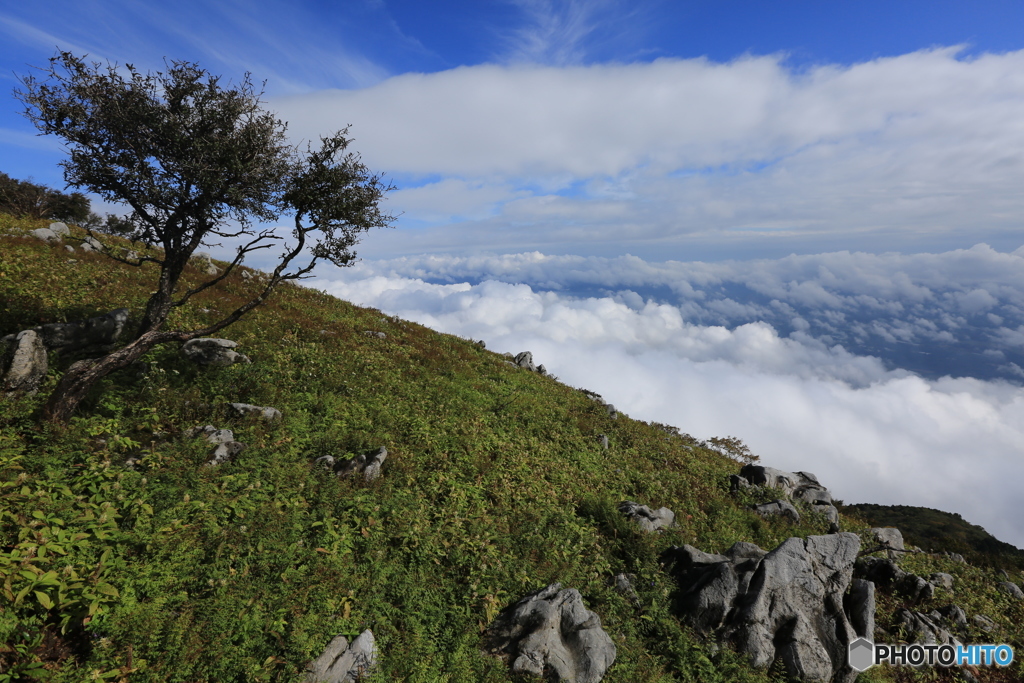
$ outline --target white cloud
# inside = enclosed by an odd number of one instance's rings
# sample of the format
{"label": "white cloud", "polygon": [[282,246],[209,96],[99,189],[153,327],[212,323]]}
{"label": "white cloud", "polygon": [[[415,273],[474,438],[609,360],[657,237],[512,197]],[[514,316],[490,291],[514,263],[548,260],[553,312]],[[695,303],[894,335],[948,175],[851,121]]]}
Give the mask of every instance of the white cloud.
{"label": "white cloud", "polygon": [[[492,215],[433,231],[442,248],[507,249],[509,234],[520,247],[596,252],[599,244],[652,256],[710,245],[793,244],[795,250],[807,250],[807,237],[873,250],[985,240],[1016,249],[1024,200],[1018,189],[1024,158],[1024,51],[959,60],[956,48],[943,48],[847,66],[822,66],[803,72],[790,71],[778,56],[744,57],[722,65],[701,59],[567,67],[479,65],[430,74],[403,74],[362,90],[328,91],[272,101],[297,135],[308,138],[351,122],[357,146],[371,167],[405,177],[456,178],[464,182],[508,183],[516,191],[497,201]],[[461,198],[436,182],[423,193],[437,192],[428,213],[457,215]],[[422,246],[397,239],[378,243],[398,254]]]}
{"label": "white cloud", "polygon": [[[847,502],[920,505],[958,512],[1008,542],[1024,547],[1024,536],[1015,522],[1024,514],[1016,483],[1024,473],[1024,390],[1008,383],[967,378],[928,380],[904,371],[887,369],[882,360],[829,345],[800,328],[784,338],[769,324],[756,320],[729,327],[694,323],[683,305],[654,302],[636,292],[655,281],[674,282],[698,312],[716,286],[746,277],[802,306],[825,306],[838,328],[849,323],[836,316],[837,309],[852,310],[857,296],[875,293],[880,305],[910,294],[920,302],[960,304],[960,298],[939,296],[952,286],[940,282],[942,273],[961,272],[960,292],[982,301],[976,290],[1003,296],[1021,272],[1022,258],[981,247],[957,253],[910,255],[829,254],[741,264],[649,263],[634,258],[552,257],[537,253],[456,258],[435,256],[360,264],[337,278],[313,283],[335,295],[456,334],[488,341],[488,348],[500,351],[532,350],[536,360],[569,384],[598,391],[632,417],[674,424],[699,437],[738,435],[771,466],[813,471]],[[900,341],[943,324],[893,318],[879,331]],[[605,296],[577,297],[553,288],[573,289],[581,280],[608,288]],[[1019,343],[1020,330],[1001,328],[1007,344]],[[803,270],[828,296],[813,287],[801,287]],[[1003,355],[989,354],[992,363],[1004,363]],[[884,271],[893,276],[887,285],[880,276]],[[768,309],[740,311],[744,315]]]}

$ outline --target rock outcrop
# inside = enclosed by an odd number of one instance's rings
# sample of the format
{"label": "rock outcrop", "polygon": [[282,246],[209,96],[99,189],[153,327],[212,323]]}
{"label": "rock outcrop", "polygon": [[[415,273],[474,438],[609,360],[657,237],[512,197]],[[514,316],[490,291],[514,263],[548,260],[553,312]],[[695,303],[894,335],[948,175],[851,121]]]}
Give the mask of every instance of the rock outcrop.
{"label": "rock outcrop", "polygon": [[15,335],[9,335],[0,340],[0,391],[9,396],[20,394],[34,394],[38,389],[39,384],[46,375],[48,368],[46,349],[40,335],[35,330],[25,330]]}
{"label": "rock outcrop", "polygon": [[306,668],[305,683],[354,683],[367,679],[376,665],[377,655],[376,643],[371,631],[367,628],[350,644],[344,636],[338,635],[328,644],[323,653]]}
{"label": "rock outcrop", "polygon": [[200,365],[207,366],[228,366],[241,362],[247,363],[251,362],[248,357],[233,350],[239,345],[236,341],[216,338],[197,338],[188,341],[183,344],[181,351],[188,359]]}
{"label": "rock outcrop", "polygon": [[737,543],[723,555],[710,555],[690,546],[674,547],[661,556],[680,587],[675,603],[684,621],[720,641],[732,642],[740,651],[749,655],[754,666],[767,667],[778,657],[782,660],[790,676],[807,681],[852,682],[856,675],[847,664],[848,645],[860,635],[845,611],[863,612],[868,595],[862,591],[843,599],[853,578],[854,562],[861,545],[857,534],[839,533],[825,536],[790,538],[769,553],[750,543]]}
{"label": "rock outcrop", "polygon": [[226,429],[218,429],[210,424],[202,427],[197,427],[192,430],[192,436],[203,436],[207,442],[214,445],[212,452],[212,459],[205,464],[208,466],[215,466],[232,460],[245,448],[245,444],[235,441],[233,431]]}
{"label": "rock outcrop", "polygon": [[[892,559],[873,557],[863,557],[856,561],[855,574],[858,578],[863,578],[883,587],[891,587],[904,595],[914,602],[918,603],[933,597],[936,585],[941,585],[924,578],[904,571]],[[935,582],[944,582],[945,578],[937,577]]]}
{"label": "rock outcrop", "polygon": [[675,514],[665,506],[653,511],[647,506],[631,501],[624,501],[618,505],[618,510],[631,519],[637,522],[643,531],[651,532],[669,528],[675,525]]}
{"label": "rock outcrop", "polygon": [[380,477],[382,465],[388,456],[388,450],[382,446],[375,451],[360,454],[352,458],[339,460],[330,455],[318,457],[314,462],[333,472],[339,476],[352,476],[361,473],[365,481],[370,482]]}
{"label": "rock outcrop", "polygon": [[563,589],[561,584],[555,583],[527,595],[498,615],[485,633],[485,652],[507,658],[512,672],[576,683],[598,683],[615,660],[616,648],[608,634],[602,629],[600,617],[585,607],[579,592],[574,589]]}
{"label": "rock outcrop", "polygon": [[887,550],[887,556],[893,559],[898,559],[905,551],[904,539],[900,530],[894,527],[879,527],[870,529],[870,531],[877,543]]}
{"label": "rock outcrop", "polygon": [[807,472],[799,472],[793,473],[753,464],[748,464],[742,468],[739,475],[752,485],[776,488],[781,490],[792,499],[812,504],[832,504],[832,496],[828,489],[821,485],[816,476]]}
{"label": "rock outcrop", "polygon": [[271,407],[257,406],[249,404],[239,403],[228,403],[229,407],[239,416],[243,417],[252,415],[269,422],[275,421],[281,419],[282,415],[279,409]]}
{"label": "rock outcrop", "polygon": [[[105,352],[110,350],[118,340],[128,319],[129,311],[124,307],[83,321],[64,323],[49,323],[32,329],[47,350],[54,350],[64,354],[80,352]],[[16,339],[19,333],[0,338],[0,343],[10,343]]]}
{"label": "rock outcrop", "polygon": [[1015,599],[1020,600],[1024,600],[1024,591],[1022,591],[1021,587],[1014,583],[1008,581],[1004,581],[997,584],[997,589]]}
{"label": "rock outcrop", "polygon": [[800,519],[800,515],[797,509],[789,502],[780,499],[753,506],[754,511],[763,517],[778,516],[786,517],[794,523],[799,523]]}
{"label": "rock outcrop", "polygon": [[534,365],[532,353],[529,351],[524,351],[514,356],[513,364],[521,368],[526,369],[532,372],[536,372],[542,375],[546,375],[547,371],[543,365]]}
{"label": "rock outcrop", "polygon": [[[825,516],[829,524],[828,533],[837,533],[840,529],[840,517],[838,509],[833,505],[831,492],[819,482],[814,474],[807,472],[788,472],[760,465],[748,464],[743,467],[738,475],[730,475],[730,490],[735,492],[756,487],[774,488],[784,493],[787,498],[813,506],[812,510]],[[800,518],[798,510],[786,501],[779,499],[756,505],[755,510],[763,516],[782,515],[790,518],[797,523]]]}

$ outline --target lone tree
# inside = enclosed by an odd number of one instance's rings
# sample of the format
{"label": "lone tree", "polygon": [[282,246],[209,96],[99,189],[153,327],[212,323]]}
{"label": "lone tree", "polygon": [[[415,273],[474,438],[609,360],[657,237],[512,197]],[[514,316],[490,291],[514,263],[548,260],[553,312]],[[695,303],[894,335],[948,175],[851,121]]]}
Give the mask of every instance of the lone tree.
{"label": "lone tree", "polygon": [[[64,141],[69,158],[61,163],[67,185],[93,192],[109,201],[127,204],[132,211],[122,226],[126,237],[144,248],[140,253],[104,247],[106,255],[137,268],[150,261],[159,267],[159,279],[137,330],[126,345],[102,357],[76,362],[66,371],[45,404],[44,415],[53,422],[66,422],[93,385],[106,375],[132,363],[156,345],[208,336],[230,325],[264,301],[280,283],[305,277],[322,259],[343,267],[355,261],[354,247],[365,230],[391,226],[395,218],[381,210],[380,201],[393,187],[371,172],[348,147],[347,128],[321,140],[320,146],[300,149],[286,143],[286,125],[262,107],[262,92],[255,89],[248,74],[239,85],[227,85],[194,63],[173,61],[163,72],[141,73],[133,67],[90,63],[68,52],[59,52],[39,76],[25,76],[14,96],[27,106],[24,113],[43,134],[54,134]],[[249,301],[215,323],[196,329],[163,330],[170,312],[224,279],[252,252],[275,247],[280,255],[275,269]],[[196,249],[220,239],[232,239],[239,245],[227,269],[188,289],[181,284],[182,273]],[[287,215],[293,216],[294,226],[285,237],[263,225]]]}

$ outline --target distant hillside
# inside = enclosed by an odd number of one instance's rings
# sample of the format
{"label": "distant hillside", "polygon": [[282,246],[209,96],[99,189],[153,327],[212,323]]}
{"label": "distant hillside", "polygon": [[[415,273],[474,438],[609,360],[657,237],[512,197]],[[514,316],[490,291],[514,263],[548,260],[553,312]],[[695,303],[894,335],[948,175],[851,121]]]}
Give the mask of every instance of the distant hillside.
{"label": "distant hillside", "polygon": [[969,523],[958,514],[922,507],[896,505],[857,504],[844,506],[843,512],[860,517],[874,526],[891,526],[899,528],[908,544],[918,546],[925,550],[943,550],[960,553],[973,563],[984,566],[1024,569],[1024,551],[1010,544],[998,540],[981,527]]}

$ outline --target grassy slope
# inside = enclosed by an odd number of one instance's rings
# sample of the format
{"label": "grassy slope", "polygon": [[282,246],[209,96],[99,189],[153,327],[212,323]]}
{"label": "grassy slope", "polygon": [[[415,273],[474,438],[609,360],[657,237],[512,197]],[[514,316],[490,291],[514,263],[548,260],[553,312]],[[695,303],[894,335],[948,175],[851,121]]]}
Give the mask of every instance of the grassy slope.
{"label": "grassy slope", "polygon": [[[713,655],[667,611],[671,584],[658,567],[657,554],[672,543],[718,552],[743,539],[770,549],[789,536],[825,532],[826,522],[809,514],[800,526],[758,518],[728,492],[727,479],[740,465],[700,445],[623,415],[614,420],[579,390],[508,365],[502,357],[469,342],[291,285],[223,335],[241,343],[253,364],[201,370],[184,361],[172,345],[149,353],[150,372],[128,369],[105,381],[66,430],[38,423],[35,414],[45,395],[0,403],[0,530],[3,534],[0,665],[28,670],[42,662],[60,681],[79,681],[91,675],[134,681],[298,681],[303,667],[336,634],[373,629],[382,652],[379,680],[509,681],[505,664],[480,654],[481,632],[498,611],[525,593],[555,581],[578,589],[617,643],[618,657],[605,681],[768,681],[778,675],[751,669],[729,650]],[[139,315],[156,270],[123,268],[100,255],[67,252],[24,237],[0,237],[0,335],[46,322],[74,320],[124,306]],[[994,591],[982,570],[916,557],[919,573],[948,570],[973,592],[958,591],[957,601],[995,618],[1018,643],[1023,610]],[[382,445],[391,453],[376,483],[335,479],[310,465],[317,455],[349,455]],[[208,448],[184,433],[203,423],[231,429],[248,447],[234,463],[205,469]],[[237,276],[178,312],[172,324],[190,325],[237,305],[248,286]],[[614,510],[624,498],[675,510],[680,527],[661,535],[643,535]],[[280,425],[229,417],[222,407],[230,400],[273,406],[285,413]],[[636,574],[639,608],[610,589],[610,578],[618,571]],[[37,227],[0,216],[0,229]],[[122,466],[132,455],[143,458],[137,472]],[[870,680],[894,680],[892,672],[874,671]],[[595,437],[607,433],[612,447],[604,452]],[[49,387],[64,361],[53,358]],[[896,606],[899,596],[882,596],[885,607]]]}

